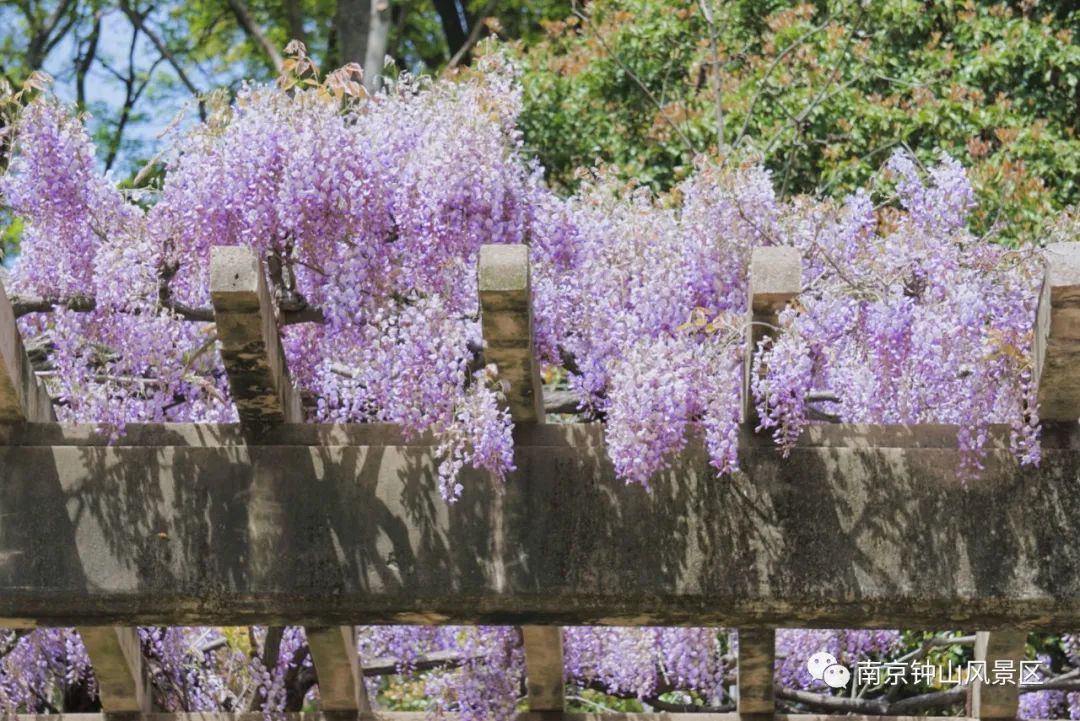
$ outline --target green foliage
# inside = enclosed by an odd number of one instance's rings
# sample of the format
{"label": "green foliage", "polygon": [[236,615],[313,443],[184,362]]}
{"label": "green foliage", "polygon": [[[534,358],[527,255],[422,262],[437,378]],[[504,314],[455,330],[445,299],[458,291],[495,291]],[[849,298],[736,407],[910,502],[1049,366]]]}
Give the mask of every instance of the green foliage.
{"label": "green foliage", "polygon": [[19,242],[22,235],[23,223],[22,218],[10,217],[10,212],[4,211],[0,216],[0,222],[3,226],[3,231],[0,235],[0,265],[6,258],[13,257],[18,254]]}
{"label": "green foliage", "polygon": [[981,201],[978,230],[1000,226],[1002,235],[1013,238],[1036,232],[1050,214],[1079,201],[1080,141],[1076,136],[1080,112],[1080,47],[1074,42],[1080,12],[1040,8],[1038,3],[916,2],[912,0],[828,1],[815,4],[699,1],[594,0],[585,13],[545,24],[546,36],[537,43],[517,43],[526,99],[523,123],[527,145],[542,159],[555,185],[574,187],[578,168],[609,164],[622,176],[664,190],[684,177],[697,153],[720,153],[716,85],[720,80],[724,150],[761,152],[784,194],[820,192],[840,196],[865,183],[896,146],[908,145],[927,162],[943,149],[969,166]]}
{"label": "green foliage", "polygon": [[629,699],[612,696],[593,689],[568,690],[566,709],[568,713],[644,713],[645,708],[639,700],[631,698]]}

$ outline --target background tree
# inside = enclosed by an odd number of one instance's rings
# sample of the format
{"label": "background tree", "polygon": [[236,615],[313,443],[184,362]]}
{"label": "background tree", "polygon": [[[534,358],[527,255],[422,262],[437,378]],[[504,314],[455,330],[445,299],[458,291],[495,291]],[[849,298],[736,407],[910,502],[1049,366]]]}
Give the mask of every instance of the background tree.
{"label": "background tree", "polygon": [[663,190],[689,174],[698,153],[757,153],[775,174],[780,194],[821,193],[842,196],[866,181],[896,147],[908,146],[926,163],[943,149],[968,166],[982,205],[974,223],[984,231],[999,221],[1002,233],[1013,238],[1037,231],[1044,219],[1079,200],[1080,49],[1075,40],[1080,16],[1069,3],[917,2],[913,0],[790,2],[598,0],[578,6],[568,19],[544,23],[545,37],[515,42],[524,69],[525,107],[521,123],[529,146],[543,162],[551,182],[569,189],[577,185],[576,169],[599,163],[612,164],[622,176]]}
{"label": "background tree", "polygon": [[[196,0],[190,3],[137,0],[24,0],[1,7],[0,72],[16,86],[34,69],[56,74],[58,93],[94,114],[92,126],[106,165],[131,178],[154,154],[156,135],[186,103],[202,115],[211,89],[236,90],[243,79],[272,80],[280,69],[282,50],[290,39],[300,39],[324,72],[351,61],[362,66],[370,90],[383,72],[438,73],[469,62],[479,41],[491,35],[514,45],[526,98],[521,124],[529,149],[543,162],[550,183],[568,190],[576,186],[575,171],[599,162],[613,165],[622,176],[664,191],[687,176],[698,153],[760,156],[776,174],[781,194],[818,193],[842,196],[865,182],[895,147],[908,145],[925,164],[943,149],[969,166],[982,205],[974,221],[982,231],[995,226],[1009,239],[1040,232],[1045,219],[1077,202],[1080,142],[1075,133],[1080,112],[1080,48],[1074,40],[1080,16],[1070,3],[976,1],[925,3],[914,0],[775,2],[700,0],[540,0]],[[394,57],[394,67],[383,69],[385,56]]]}
{"label": "background tree", "polygon": [[153,155],[154,136],[185,103],[195,102],[203,117],[205,95],[220,87],[235,92],[242,80],[269,81],[279,75],[284,47],[293,38],[306,43],[309,55],[325,72],[352,62],[364,68],[367,88],[375,90],[387,56],[394,58],[394,69],[422,73],[470,63],[472,47],[483,37],[494,34],[506,38],[533,38],[540,32],[540,21],[562,17],[570,11],[569,3],[557,0],[500,2],[457,0],[196,0],[191,2],[131,0],[25,0],[0,6],[0,21],[7,30],[0,35],[0,72],[13,87],[21,84],[32,71],[45,70],[55,76],[60,94],[95,115],[93,129],[105,152],[104,165],[132,175]]}

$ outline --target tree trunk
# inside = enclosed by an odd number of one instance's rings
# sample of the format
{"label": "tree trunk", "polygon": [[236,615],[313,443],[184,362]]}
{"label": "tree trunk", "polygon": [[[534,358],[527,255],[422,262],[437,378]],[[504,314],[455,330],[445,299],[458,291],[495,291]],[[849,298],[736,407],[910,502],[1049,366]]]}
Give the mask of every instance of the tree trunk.
{"label": "tree trunk", "polygon": [[366,60],[369,29],[371,24],[372,0],[338,0],[335,20],[336,40],[340,53],[339,57],[341,65],[353,62],[363,67]]}
{"label": "tree trunk", "polygon": [[290,40],[297,40],[306,44],[306,34],[304,29],[303,14],[301,6],[301,0],[286,0],[284,5],[286,21]]}
{"label": "tree trunk", "polygon": [[245,33],[257,46],[261,48],[273,65],[275,72],[282,73],[283,60],[279,51],[261,29],[244,0],[227,0],[240,27]]}
{"label": "tree trunk", "polygon": [[470,19],[464,6],[457,0],[433,0],[440,17],[449,50],[449,57],[453,57],[462,47],[465,43],[468,35]]}
{"label": "tree trunk", "polygon": [[379,90],[381,76],[387,51],[388,39],[392,23],[391,0],[371,0],[370,23],[367,40],[366,57],[364,64],[364,85],[370,93]]}

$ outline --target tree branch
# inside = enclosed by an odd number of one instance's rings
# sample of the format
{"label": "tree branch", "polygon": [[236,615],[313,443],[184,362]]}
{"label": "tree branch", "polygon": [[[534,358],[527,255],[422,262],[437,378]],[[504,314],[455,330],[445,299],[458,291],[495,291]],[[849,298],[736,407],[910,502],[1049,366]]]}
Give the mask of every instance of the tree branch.
{"label": "tree branch", "polygon": [[474,23],[472,28],[468,36],[461,47],[454,53],[447,65],[446,70],[450,70],[456,67],[465,60],[468,54],[478,41],[482,32],[485,27],[485,20],[495,11],[497,4],[497,0],[489,0],[487,5]]}
{"label": "tree branch", "polygon": [[[282,626],[269,626],[266,630],[266,634],[260,659],[263,667],[271,675],[277,667],[284,630]],[[252,697],[249,710],[253,712],[263,710],[267,699],[267,689],[261,686]],[[259,657],[257,651],[253,645],[252,655]]]}
{"label": "tree branch", "polygon": [[94,23],[86,42],[86,50],[78,56],[76,63],[76,87],[77,105],[81,108],[86,108],[85,80],[90,68],[96,56],[101,27],[101,13],[95,13]]}
{"label": "tree branch", "polygon": [[837,13],[829,14],[822,23],[810,29],[801,35],[776,56],[766,69],[765,73],[758,82],[758,86],[752,99],[739,132],[734,139],[732,145],[737,146],[747,134],[756,107],[765,89],[765,83],[787,55],[804,44],[809,38],[828,27],[835,15],[846,9],[849,4],[838,9]]}
{"label": "tree branch", "polygon": [[595,26],[590,15],[579,10],[575,9],[574,14],[585,22],[604,50],[634,82],[656,108],[663,119],[679,137],[690,152],[695,155],[698,151],[696,147],[680,126],[667,114],[662,104],[640,78],[640,77],[629,68],[622,59],[607,43]]}
{"label": "tree branch", "polygon": [[723,104],[723,89],[720,68],[716,25],[713,14],[712,0],[698,0],[708,28],[713,68],[714,96],[714,107],[716,118],[717,144],[721,149],[724,145],[725,127]]}
{"label": "tree branch", "polygon": [[27,17],[28,25],[32,31],[26,54],[27,67],[31,70],[39,70],[44,62],[49,50],[63,37],[73,25],[69,22],[55,38],[51,36],[57,28],[60,22],[72,7],[73,0],[60,0],[43,26],[38,27],[33,18],[33,11],[29,8],[24,8],[24,13]]}
{"label": "tree branch", "polygon": [[363,83],[369,93],[375,93],[381,86],[381,80],[385,65],[391,28],[393,24],[393,11],[391,0],[371,0],[370,5],[369,25],[365,49]]}
{"label": "tree branch", "polygon": [[271,61],[276,72],[280,74],[282,72],[283,60],[276,47],[269,40],[258,26],[251,14],[249,9],[243,0],[228,0],[229,6],[243,31],[258,45]]}
{"label": "tree branch", "polygon": [[364,68],[366,62],[368,37],[370,29],[372,0],[337,0],[333,29],[334,33],[333,39],[338,49],[338,65],[342,66],[354,62]]}
{"label": "tree branch", "polygon": [[[466,37],[466,27],[463,23],[462,9],[457,0],[434,0],[434,4],[440,19],[444,34],[450,54],[453,55],[465,45]],[[464,18],[466,24],[469,18]]]}
{"label": "tree branch", "polygon": [[966,697],[967,685],[958,685],[948,691],[928,693],[891,702],[883,698],[867,699],[828,695],[778,686],[775,691],[777,698],[805,705],[828,712],[891,716],[912,715],[926,710],[944,708],[963,701]]}
{"label": "tree branch", "polygon": [[206,107],[201,97],[201,93],[188,76],[174,55],[155,32],[146,25],[144,16],[134,11],[128,0],[120,0],[120,7],[129,20],[138,30],[142,31],[151,42],[160,55],[166,60],[176,73],[178,78],[181,82],[198,101],[200,120],[206,121]]}
{"label": "tree branch", "polygon": [[[96,300],[93,296],[47,297],[19,294],[9,296],[16,318],[32,313],[49,313],[60,309],[76,312],[94,312],[97,308]],[[214,318],[213,308],[207,307],[196,307],[174,299],[170,299],[160,305],[185,321],[213,322]],[[321,308],[309,305],[299,309],[282,312],[281,325],[305,323],[324,323],[325,319]],[[129,311],[134,315],[140,311]]]}
{"label": "tree branch", "polygon": [[285,0],[284,5],[287,26],[290,40],[297,40],[306,44],[306,34],[304,28],[302,6],[302,0]]}

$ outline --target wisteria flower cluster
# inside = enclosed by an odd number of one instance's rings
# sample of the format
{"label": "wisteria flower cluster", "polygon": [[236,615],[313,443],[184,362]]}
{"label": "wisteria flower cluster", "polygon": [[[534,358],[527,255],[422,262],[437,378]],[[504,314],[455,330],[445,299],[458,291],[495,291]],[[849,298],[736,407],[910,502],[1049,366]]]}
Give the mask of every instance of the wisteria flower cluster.
{"label": "wisteria flower cluster", "polygon": [[696,693],[713,705],[719,705],[732,678],[733,664],[731,654],[724,654],[726,634],[721,628],[683,628],[573,627],[564,630],[564,648],[565,670],[568,682],[585,688],[597,686],[611,693],[642,699],[655,698],[673,690]]}
{"label": "wisteria flower cluster", "polygon": [[964,476],[977,471],[990,424],[1011,423],[1013,450],[1022,463],[1039,462],[1038,419],[1031,361],[1035,308],[1042,262],[1034,249],[1013,250],[975,237],[964,226],[974,195],[960,164],[946,156],[923,175],[909,155],[898,153],[888,164],[901,206],[878,218],[868,192],[856,193],[840,207],[792,205],[798,215],[781,218],[781,238],[803,251],[803,291],[797,304],[780,313],[781,333],[756,356],[753,390],[764,428],[775,428],[778,443],[789,447],[809,421],[807,395],[814,389],[831,395],[826,409],[843,422],[898,423],[950,423],[958,425]]}
{"label": "wisteria flower cluster", "polygon": [[[371,100],[342,96],[315,82],[243,89],[233,104],[170,143],[161,189],[129,199],[95,170],[93,145],[77,118],[48,98],[34,101],[22,112],[16,153],[0,185],[6,204],[26,223],[13,287],[57,300],[57,313],[21,319],[24,332],[51,340],[51,383],[62,418],[118,426],[135,421],[227,421],[235,418],[210,325],[189,321],[182,309],[208,306],[209,250],[216,245],[249,245],[265,257],[276,301],[283,311],[318,306],[325,322],[286,326],[282,342],[313,421],[398,423],[409,433],[432,432],[440,443],[440,490],[451,501],[461,494],[460,470],[469,465],[501,476],[514,468],[510,418],[500,405],[497,369],[476,370],[481,341],[475,276],[479,247],[486,243],[528,243],[533,264],[536,344],[541,361],[562,367],[586,417],[603,420],[616,474],[646,486],[687,445],[691,426],[700,423],[711,462],[719,474],[737,470],[749,259],[757,245],[791,245],[803,254],[803,293],[782,314],[777,335],[756,351],[751,389],[761,425],[788,449],[810,421],[810,397],[828,399],[818,410],[850,422],[957,424],[966,473],[976,471],[990,423],[1012,423],[1014,451],[1023,462],[1038,462],[1038,418],[1030,356],[1038,257],[1031,251],[1009,249],[972,236],[965,225],[975,197],[960,165],[948,157],[925,171],[901,152],[887,166],[896,201],[877,207],[870,191],[860,191],[843,202],[777,199],[768,172],[752,164],[706,162],[668,197],[617,186],[601,176],[570,199],[557,197],[543,186],[541,169],[525,157],[516,123],[521,95],[503,58],[490,55],[468,82],[402,80]],[[88,295],[95,301],[89,314],[69,310]]]}
{"label": "wisteria flower cluster", "polygon": [[725,330],[687,322],[695,312],[710,319],[735,312],[729,298],[731,284],[744,286],[741,273],[719,284],[712,265],[702,260],[715,246],[692,234],[693,229],[676,209],[663,206],[645,190],[622,194],[608,184],[600,184],[569,200],[565,212],[570,217],[574,232],[562,231],[560,238],[575,241],[562,265],[540,261],[537,272],[561,292],[557,298],[545,299],[561,330],[560,348],[571,355],[576,363],[569,379],[589,414],[606,419],[608,447],[617,473],[628,481],[647,485],[650,478],[667,467],[673,455],[685,446],[689,424],[700,421],[705,424],[710,455],[719,473],[736,469],[736,431],[740,420],[741,350],[741,322],[732,322]]}
{"label": "wisteria flower cluster", "polygon": [[[520,136],[513,125],[520,103],[510,75],[492,60],[476,82],[431,84],[406,79],[370,102],[343,101],[320,86],[245,88],[234,103],[188,133],[176,136],[167,151],[163,186],[132,201],[94,169],[94,148],[79,119],[50,99],[34,101],[21,116],[18,150],[0,189],[8,206],[25,221],[21,256],[13,272],[13,289],[57,300],[56,314],[21,319],[26,335],[46,334],[52,348],[50,382],[62,420],[87,421],[115,427],[139,421],[229,421],[235,418],[211,327],[186,318],[183,309],[209,307],[209,249],[221,245],[248,245],[265,257],[279,308],[319,307],[326,322],[285,329],[283,342],[294,380],[307,398],[314,421],[399,423],[409,433],[434,432],[444,454],[440,485],[448,499],[459,494],[458,469],[467,464],[501,475],[513,468],[509,416],[501,409],[491,374],[471,368],[480,342],[475,274],[476,258],[482,243],[522,243],[534,221],[532,197],[539,187],[535,169],[520,157]],[[93,311],[79,314],[66,308],[89,296]]]}

